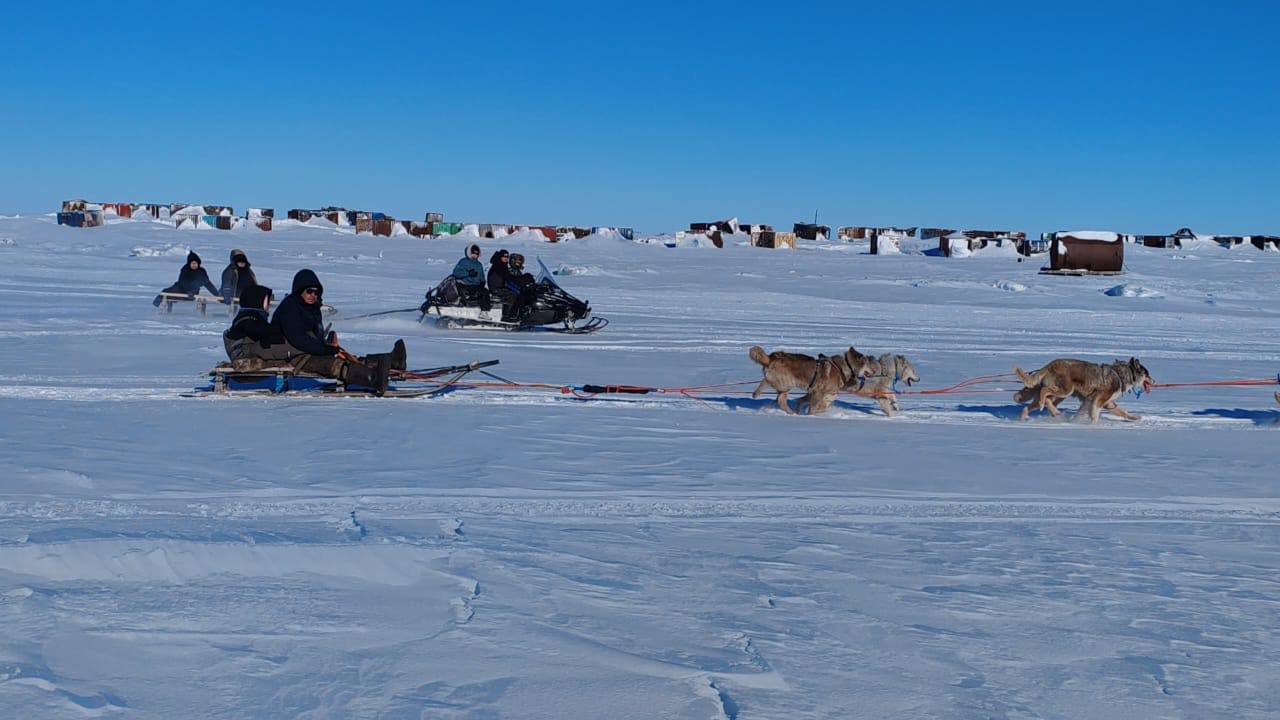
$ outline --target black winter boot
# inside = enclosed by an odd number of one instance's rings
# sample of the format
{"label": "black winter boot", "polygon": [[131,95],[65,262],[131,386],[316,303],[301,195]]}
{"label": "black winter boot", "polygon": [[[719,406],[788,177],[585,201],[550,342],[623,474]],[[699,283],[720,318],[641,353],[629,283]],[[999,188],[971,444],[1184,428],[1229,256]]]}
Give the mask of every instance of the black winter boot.
{"label": "black winter boot", "polygon": [[373,389],[376,395],[384,394],[388,386],[388,378],[387,369],[382,365],[376,368],[356,363],[344,363],[343,378],[347,385],[365,387]]}
{"label": "black winter boot", "polygon": [[407,349],[402,339],[398,339],[394,345],[392,353],[390,353],[390,369],[397,370],[402,372],[407,371]]}

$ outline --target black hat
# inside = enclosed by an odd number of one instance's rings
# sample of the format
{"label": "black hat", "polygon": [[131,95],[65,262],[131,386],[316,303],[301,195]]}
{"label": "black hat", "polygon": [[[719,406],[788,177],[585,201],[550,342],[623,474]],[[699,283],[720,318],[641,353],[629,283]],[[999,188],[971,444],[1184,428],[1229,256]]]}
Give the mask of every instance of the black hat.
{"label": "black hat", "polygon": [[271,288],[260,285],[251,285],[241,292],[239,302],[241,307],[247,309],[262,309],[264,298],[273,298],[273,292]]}
{"label": "black hat", "polygon": [[314,271],[304,268],[296,273],[293,279],[291,290],[291,294],[300,295],[304,289],[315,286],[321,295],[323,294],[323,287]]}
{"label": "black hat", "polygon": [[187,263],[194,261],[198,263],[198,264],[202,264],[201,258],[193,251],[189,251],[187,258]]}

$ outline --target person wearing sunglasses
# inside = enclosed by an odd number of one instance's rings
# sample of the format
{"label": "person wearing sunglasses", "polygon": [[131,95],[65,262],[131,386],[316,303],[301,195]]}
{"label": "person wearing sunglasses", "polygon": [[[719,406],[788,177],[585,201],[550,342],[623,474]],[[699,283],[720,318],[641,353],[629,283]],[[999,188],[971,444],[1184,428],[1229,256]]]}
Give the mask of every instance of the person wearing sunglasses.
{"label": "person wearing sunglasses", "polygon": [[484,268],[480,261],[481,249],[477,244],[471,244],[468,248],[465,256],[455,265],[452,274],[459,292],[467,304],[477,303],[483,311],[488,312],[491,308],[490,295],[486,287],[486,277]]}
{"label": "person wearing sunglasses", "polygon": [[295,274],[292,285],[292,292],[282,300],[271,319],[271,325],[283,335],[286,347],[274,354],[283,354],[285,359],[298,370],[341,380],[349,384],[373,388],[378,395],[387,390],[389,373],[394,370],[403,371],[407,369],[406,349],[403,340],[397,340],[392,353],[376,354],[359,357],[345,350],[338,344],[336,333],[325,333],[321,309],[324,288],[313,270],[303,269]]}

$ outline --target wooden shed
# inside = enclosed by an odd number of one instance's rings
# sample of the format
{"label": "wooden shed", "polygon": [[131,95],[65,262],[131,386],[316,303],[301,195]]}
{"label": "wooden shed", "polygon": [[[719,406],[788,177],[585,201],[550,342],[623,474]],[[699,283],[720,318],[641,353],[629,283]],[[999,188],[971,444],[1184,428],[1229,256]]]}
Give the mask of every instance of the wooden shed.
{"label": "wooden shed", "polygon": [[831,231],[829,226],[806,223],[795,223],[793,226],[793,231],[796,236],[801,239],[812,240],[818,240],[820,235],[823,240],[831,237]]}
{"label": "wooden shed", "polygon": [[787,249],[794,249],[796,245],[796,234],[789,232],[780,232],[768,230],[766,231],[759,231],[751,233],[751,244],[756,247],[776,249],[786,248]]}
{"label": "wooden shed", "polygon": [[1050,266],[1041,269],[1041,273],[1060,274],[1118,274],[1123,273],[1124,245],[1119,234],[1111,231],[1066,231],[1053,233],[1050,248]]}

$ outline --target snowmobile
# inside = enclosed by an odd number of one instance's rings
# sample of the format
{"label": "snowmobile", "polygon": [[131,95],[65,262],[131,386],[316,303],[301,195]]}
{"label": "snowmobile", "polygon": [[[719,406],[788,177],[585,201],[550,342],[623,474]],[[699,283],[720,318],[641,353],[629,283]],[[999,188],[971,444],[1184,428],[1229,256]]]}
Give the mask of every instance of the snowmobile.
{"label": "snowmobile", "polygon": [[438,327],[513,330],[541,329],[548,331],[575,334],[590,333],[604,328],[608,323],[608,319],[593,316],[588,302],[577,299],[558,285],[544,263],[539,259],[540,273],[536,283],[530,287],[531,298],[518,313],[513,313],[513,306],[497,304],[489,310],[481,310],[479,299],[471,295],[450,275],[434,288],[427,292],[425,302],[419,307],[421,323],[434,322]]}

